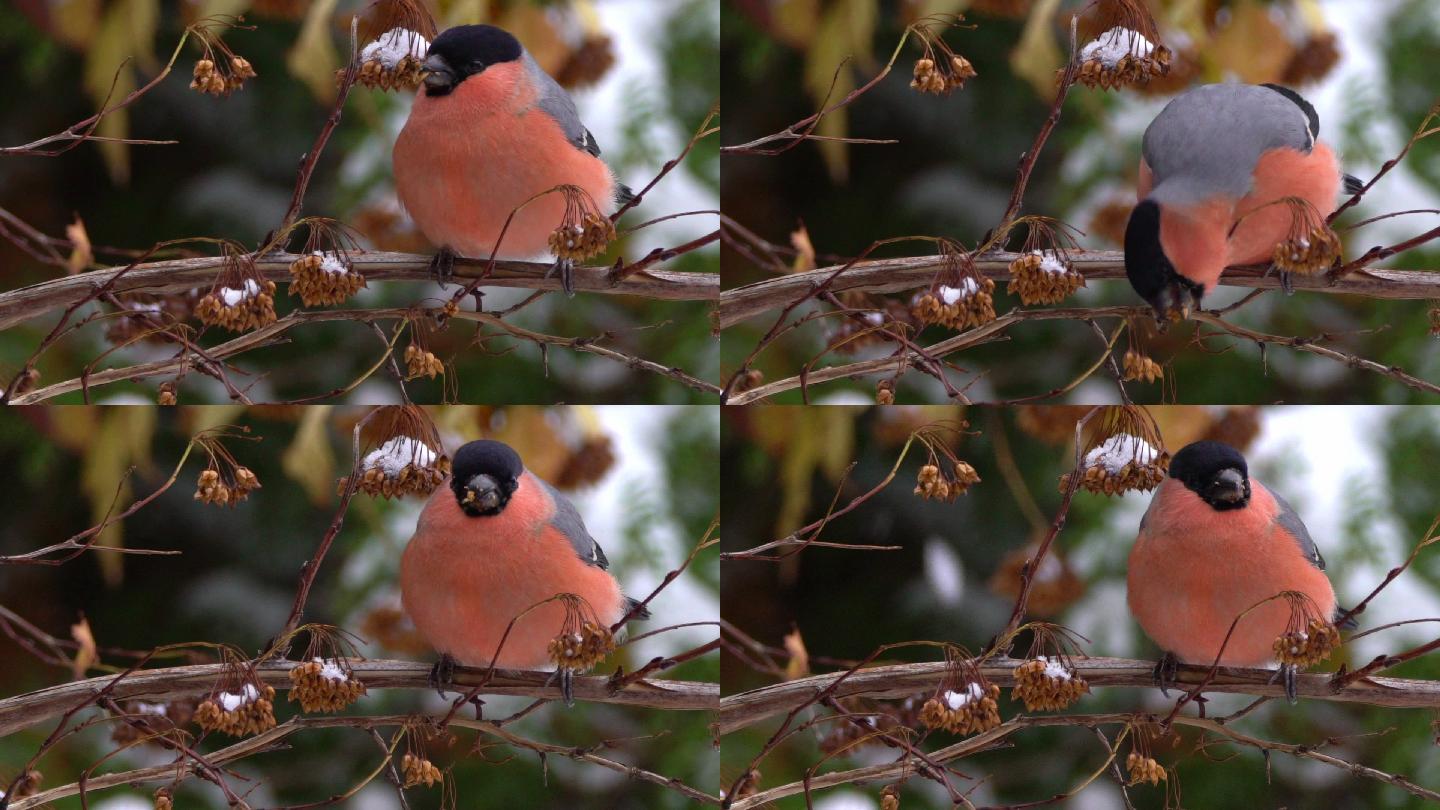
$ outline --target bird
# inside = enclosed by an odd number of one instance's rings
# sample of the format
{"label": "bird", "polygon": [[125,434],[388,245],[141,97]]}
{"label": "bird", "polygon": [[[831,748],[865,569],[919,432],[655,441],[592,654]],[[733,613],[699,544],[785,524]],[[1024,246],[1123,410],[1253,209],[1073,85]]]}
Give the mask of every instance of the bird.
{"label": "bird", "polygon": [[1276,84],[1221,83],[1197,86],[1169,101],[1143,135],[1137,198],[1124,235],[1126,274],[1133,288],[1153,309],[1162,325],[1174,316],[1183,319],[1215,287],[1225,266],[1269,262],[1275,249],[1296,223],[1297,207],[1280,202],[1294,197],[1301,209],[1314,208],[1306,216],[1321,222],[1336,209],[1340,187],[1354,194],[1360,181],[1342,173],[1336,153],[1319,138],[1319,118],[1313,106],[1293,90]]}
{"label": "bird", "polygon": [[[500,441],[479,440],[466,443],[454,454],[450,478],[429,497],[400,561],[401,604],[418,632],[441,656],[436,675],[454,664],[517,669],[540,669],[554,666],[547,647],[553,639],[574,631],[573,610],[555,596],[572,593],[584,601],[582,611],[592,620],[608,627],[622,620],[649,618],[645,606],[623,595],[601,547],[588,532],[577,508],[551,485],[526,469],[517,451]],[[561,667],[562,687],[569,703],[569,670]]]}
{"label": "bird", "polygon": [[[439,248],[434,265],[444,281],[456,256],[528,259],[548,252],[550,235],[563,224],[574,205],[565,193],[543,193],[559,186],[576,187],[606,214],[634,200],[634,193],[615,178],[592,134],[581,121],[572,98],[536,61],[513,34],[492,25],[461,25],[444,30],[429,46],[422,66],[427,73],[391,152],[396,192],[402,206],[429,241]],[[573,293],[570,260],[557,257],[552,273],[558,268],[566,294]]]}
{"label": "bird", "polygon": [[[1250,476],[1244,456],[1232,446],[1213,441],[1197,441],[1177,451],[1141,522],[1128,562],[1128,606],[1141,628],[1166,654],[1157,668],[1157,678],[1180,663],[1258,668],[1275,662],[1274,643],[1287,631],[1292,612],[1288,599],[1269,599],[1286,590],[1303,593],[1317,618],[1341,618],[1325,561],[1301,518],[1284,498]],[[1294,667],[1285,670],[1287,694],[1294,696]]]}

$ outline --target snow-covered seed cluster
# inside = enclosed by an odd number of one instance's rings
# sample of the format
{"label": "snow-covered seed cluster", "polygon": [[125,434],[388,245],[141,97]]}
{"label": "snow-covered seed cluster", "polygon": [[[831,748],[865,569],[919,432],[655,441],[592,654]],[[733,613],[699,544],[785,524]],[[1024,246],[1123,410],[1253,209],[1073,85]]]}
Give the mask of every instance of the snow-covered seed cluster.
{"label": "snow-covered seed cluster", "polygon": [[1013,672],[1017,683],[1012,689],[1012,697],[1023,701],[1028,711],[1055,711],[1067,708],[1089,691],[1088,683],[1060,660],[1039,656],[1017,666]]}
{"label": "snow-covered seed cluster", "polygon": [[[1164,478],[1169,461],[1169,455],[1158,450],[1143,438],[1124,433],[1117,433],[1089,451],[1086,455],[1079,486],[1088,491],[1109,496],[1130,491],[1149,491],[1158,486]],[[1068,472],[1061,476],[1059,487],[1061,493],[1068,490],[1072,473]]]}
{"label": "snow-covered seed cluster", "polygon": [[1311,618],[1304,630],[1288,631],[1275,640],[1273,648],[1276,658],[1281,664],[1307,668],[1328,659],[1340,643],[1339,631],[1331,622],[1320,618]]}
{"label": "snow-covered seed cluster", "polygon": [[195,492],[193,498],[205,504],[214,504],[232,507],[245,500],[252,491],[262,487],[254,473],[248,467],[236,466],[233,473],[233,480],[227,484],[217,469],[208,468],[199,475]]}
{"label": "snow-covered seed cluster", "polygon": [[861,747],[877,744],[883,742],[874,732],[889,733],[901,728],[913,728],[919,721],[919,713],[922,703],[918,696],[911,696],[899,704],[863,701],[857,698],[843,701],[843,705],[856,722],[837,723],[819,740],[819,747],[825,754],[834,754],[844,751],[852,752]]}
{"label": "snow-covered seed cluster", "polygon": [[166,336],[156,332],[155,325],[163,326],[186,320],[193,314],[198,297],[194,290],[161,295],[139,292],[117,294],[116,299],[122,308],[120,314],[107,320],[105,339],[113,345],[122,345],[138,339],[156,342],[164,342]]}
{"label": "snow-covered seed cluster", "polygon": [[1024,305],[1057,304],[1085,285],[1085,277],[1053,251],[1040,251],[1036,250],[1021,255],[1009,264],[1011,279],[1007,287],[1007,291],[1018,296]]}
{"label": "snow-covered seed cluster", "polygon": [[443,780],[443,773],[429,760],[407,752],[401,759],[401,770],[403,778],[402,788],[407,789],[422,784],[428,787],[435,785]]}
{"label": "snow-covered seed cluster", "polygon": [[333,252],[317,251],[298,258],[288,266],[292,279],[290,286],[291,293],[299,296],[303,304],[308,307],[340,304],[366,286],[366,281],[363,275],[353,270],[341,255]]}
{"label": "snow-covered seed cluster", "polygon": [[217,731],[238,737],[259,733],[274,727],[276,723],[273,708],[274,688],[267,685],[259,687],[252,683],[245,683],[237,693],[221,692],[218,696],[202,701],[194,713],[194,720],[207,732]]}
{"label": "snow-covered seed cluster", "polygon": [[444,373],[444,365],[433,352],[423,348],[417,344],[409,344],[404,353],[404,359],[406,366],[406,379],[411,380],[423,376],[433,378]]}
{"label": "snow-covered seed cluster", "polygon": [[890,379],[882,379],[877,383],[876,392],[876,403],[879,405],[889,405],[893,404],[895,399],[894,390],[894,380]]}
{"label": "snow-covered seed cluster", "polygon": [[1132,751],[1127,758],[1127,767],[1131,785],[1146,782],[1153,785],[1168,778],[1167,772],[1154,758]]}
{"label": "snow-covered seed cluster", "polygon": [[934,464],[923,465],[917,475],[917,484],[913,492],[925,500],[936,500],[952,502],[961,495],[966,493],[971,486],[980,482],[980,478],[972,466],[963,460],[956,460],[951,470],[944,471],[941,466]]}
{"label": "snow-covered seed cluster", "polygon": [[547,652],[550,659],[558,668],[577,673],[589,671],[615,650],[615,638],[607,627],[592,621],[586,620],[581,622],[577,632],[563,632],[548,643]]}
{"label": "snow-covered seed cluster", "polygon": [[293,684],[288,697],[291,702],[299,702],[304,712],[338,712],[348,707],[367,692],[365,685],[335,661],[316,657],[311,661],[298,664],[290,670],[289,677]]}
{"label": "snow-covered seed cluster", "polygon": [[238,288],[221,287],[201,298],[195,309],[196,316],[207,326],[218,326],[237,332],[245,332],[274,322],[277,318],[274,306],[275,283],[269,280],[259,281],[246,278]]}
{"label": "snow-covered seed cluster", "polygon": [[[404,28],[393,28],[363,48],[359,57],[360,65],[356,79],[357,83],[370,88],[385,91],[396,89],[413,90],[418,88],[422,82],[425,74],[423,63],[430,44],[421,34]],[[343,79],[344,71],[337,71],[337,82]]]}
{"label": "snow-covered seed cluster", "polygon": [[553,255],[560,259],[584,260],[604,252],[610,242],[617,238],[615,227],[608,217],[593,211],[585,211],[576,222],[568,219],[549,235],[549,246]]}
{"label": "snow-covered seed cluster", "polygon": [[[409,495],[428,496],[442,483],[450,470],[450,458],[439,454],[424,442],[409,436],[400,435],[392,437],[362,460],[358,490],[367,494],[387,498]],[[343,493],[349,482],[348,477],[340,480],[339,491]]]}
{"label": "snow-covered seed cluster", "polygon": [[977,279],[964,276],[956,286],[939,286],[934,293],[927,293],[919,297],[912,306],[911,314],[923,324],[939,324],[958,331],[962,331],[991,322],[996,318],[993,299],[994,281],[987,278]]}
{"label": "snow-covered seed cluster", "polygon": [[1322,224],[1313,228],[1306,234],[1298,238],[1290,238],[1276,244],[1272,256],[1272,262],[1276,268],[1286,272],[1301,274],[1313,274],[1326,270],[1335,264],[1341,253],[1341,244],[1338,237],[1329,227]]}
{"label": "snow-covered seed cluster", "polygon": [[965,57],[955,54],[938,61],[929,57],[922,58],[916,61],[910,86],[921,93],[940,95],[946,94],[963,87],[966,80],[975,77],[977,73],[972,64]]}
{"label": "snow-covered seed cluster", "polygon": [[928,699],[922,707],[919,720],[928,728],[942,730],[959,735],[966,735],[983,732],[999,726],[1001,722],[998,709],[999,687],[992,684],[983,686],[973,681],[963,685],[959,691],[945,691],[942,695]]}
{"label": "snow-covered seed cluster", "polygon": [[1142,380],[1146,382],[1153,382],[1163,377],[1163,369],[1160,364],[1150,357],[1132,349],[1128,349],[1125,353],[1123,359],[1123,377],[1124,381]]}
{"label": "snow-covered seed cluster", "polygon": [[1165,45],[1154,45],[1139,32],[1118,26],[1105,32],[1081,49],[1077,81],[1089,87],[1105,90],[1146,82],[1152,78],[1167,75],[1173,54]]}
{"label": "snow-covered seed cluster", "polygon": [[111,739],[118,744],[127,745],[143,739],[171,734],[191,721],[195,710],[194,700],[181,700],[153,703],[135,699],[124,704],[121,709],[127,716],[125,720],[112,723]]}
{"label": "snow-covered seed cluster", "polygon": [[256,77],[256,73],[249,61],[242,57],[231,54],[228,61],[222,58],[219,66],[213,58],[206,57],[197,61],[192,72],[192,81],[189,86],[193,90],[218,97],[227,96],[232,92],[243,88],[245,80]]}

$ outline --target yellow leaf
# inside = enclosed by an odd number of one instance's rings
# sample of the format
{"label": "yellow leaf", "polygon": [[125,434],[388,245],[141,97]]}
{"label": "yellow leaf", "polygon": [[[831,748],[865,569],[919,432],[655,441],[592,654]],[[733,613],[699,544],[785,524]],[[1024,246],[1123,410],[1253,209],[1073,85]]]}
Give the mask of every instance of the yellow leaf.
{"label": "yellow leaf", "polygon": [[[847,5],[835,5],[823,18],[811,41],[804,68],[804,85],[819,109],[828,108],[845,98],[855,88],[854,65],[849,59],[851,55]],[[838,140],[818,140],[817,144],[832,180],[842,185],[848,176],[848,145]],[[813,132],[824,138],[844,138],[848,131],[848,117],[846,108],[840,108],[823,115]]]}
{"label": "yellow leaf", "polygon": [[1294,48],[1289,39],[1272,18],[1268,7],[1259,5],[1251,0],[1243,0],[1238,6],[1232,7],[1228,24],[1218,31],[1208,47],[1206,56],[1223,71],[1249,83],[1276,82],[1293,55]]}
{"label": "yellow leaf", "polygon": [[66,237],[73,245],[71,253],[67,261],[67,268],[70,274],[80,273],[86,269],[93,263],[94,257],[90,240],[83,221],[77,214],[73,223],[66,226],[65,231]]}
{"label": "yellow leaf", "polygon": [[[133,485],[128,473],[133,464],[147,464],[149,460],[149,447],[154,428],[156,409],[147,407],[118,406],[104,409],[84,456],[81,473],[81,487],[91,502],[91,520],[96,525],[128,507],[133,497]],[[107,585],[117,586],[123,577],[122,555],[97,553],[95,557]],[[95,546],[117,548],[123,547],[123,522],[115,521],[106,526],[95,539]]]}
{"label": "yellow leaf", "polygon": [[783,637],[783,646],[790,656],[785,669],[785,677],[787,681],[805,677],[810,674],[808,653],[799,630],[795,628]]}
{"label": "yellow leaf", "polygon": [[[1040,0],[1032,11],[1019,40],[1010,57],[1012,72],[1029,82],[1040,97],[1048,101],[1053,99],[1057,91],[1056,71],[1063,66],[1068,58],[1068,51],[1062,51],[1056,41],[1053,23],[1060,0]],[[1068,49],[1068,32],[1066,38]]]}
{"label": "yellow leaf", "polygon": [[[287,56],[286,63],[291,74],[305,83],[318,101],[327,105],[333,103],[337,91],[335,73],[341,63],[341,58],[332,39],[330,21],[336,5],[336,0],[315,0],[307,12],[297,42]],[[349,58],[349,42],[347,37],[345,59]],[[357,43],[362,47],[366,43]]]}
{"label": "yellow leaf", "polygon": [[78,645],[72,665],[72,673],[75,680],[82,680],[91,666],[99,659],[96,642],[87,619],[82,615],[79,622],[71,626],[71,635]]}
{"label": "yellow leaf", "polygon": [[792,272],[805,272],[816,268],[816,254],[807,229],[803,223],[796,230],[792,232],[790,240],[797,253],[791,268]]}
{"label": "yellow leaf", "polygon": [[282,456],[282,468],[289,477],[299,483],[313,503],[322,506],[328,504],[334,495],[335,479],[335,458],[327,427],[331,406],[305,406],[293,440]]}
{"label": "yellow leaf", "polygon": [[[84,74],[84,87],[100,109],[120,101],[136,88],[135,67],[125,61],[133,56],[133,33],[128,16],[130,2],[122,0],[110,7],[104,16],[87,57]],[[113,182],[124,185],[129,179],[129,159],[128,145],[111,141],[98,141],[98,146]],[[108,113],[99,123],[94,134],[107,138],[124,138],[128,136],[128,109],[121,109]]]}
{"label": "yellow leaf", "polygon": [[58,0],[49,5],[50,19],[55,38],[62,43],[80,50],[87,50],[98,32],[101,15],[100,0]]}

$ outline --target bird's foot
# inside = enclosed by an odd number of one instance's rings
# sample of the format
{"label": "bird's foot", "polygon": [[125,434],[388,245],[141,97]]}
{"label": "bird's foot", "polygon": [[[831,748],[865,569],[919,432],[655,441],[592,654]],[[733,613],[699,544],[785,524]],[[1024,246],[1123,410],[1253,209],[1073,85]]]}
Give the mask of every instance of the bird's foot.
{"label": "bird's foot", "polygon": [[1178,659],[1172,652],[1166,652],[1158,661],[1152,671],[1152,675],[1163,696],[1168,698],[1168,690],[1176,685],[1179,663]]}
{"label": "bird's foot", "polygon": [[1291,273],[1282,269],[1279,273],[1279,278],[1283,292],[1287,295],[1293,295],[1294,290]]}
{"label": "bird's foot", "polygon": [[436,282],[443,287],[451,283],[453,276],[455,260],[458,254],[448,246],[442,246],[431,259],[429,269]]}
{"label": "bird's foot", "polygon": [[1205,709],[1209,699],[1201,695],[1197,695],[1191,700],[1196,704],[1199,718],[1205,718]]}
{"label": "bird's foot", "polygon": [[446,687],[451,686],[454,680],[454,672],[457,665],[456,659],[447,653],[442,653],[440,658],[431,669],[429,676],[429,681],[432,688],[436,689],[441,697],[445,696]]}
{"label": "bird's foot", "polygon": [[470,698],[469,703],[474,707],[475,717],[476,721],[483,721],[483,708],[485,701],[476,695]]}
{"label": "bird's foot", "polygon": [[1289,703],[1293,705],[1298,702],[1298,667],[1293,664],[1282,664],[1268,682],[1272,684],[1278,680],[1283,683],[1285,695]]}
{"label": "bird's foot", "polygon": [[568,297],[574,297],[573,278],[573,272],[574,264],[573,260],[564,258],[557,258],[551,268],[546,274],[545,278],[550,278],[558,272],[560,276],[561,288]]}
{"label": "bird's foot", "polygon": [[573,671],[563,667],[556,670],[546,682],[547,686],[553,684],[558,679],[560,689],[564,703],[568,707],[574,706],[573,691]]}

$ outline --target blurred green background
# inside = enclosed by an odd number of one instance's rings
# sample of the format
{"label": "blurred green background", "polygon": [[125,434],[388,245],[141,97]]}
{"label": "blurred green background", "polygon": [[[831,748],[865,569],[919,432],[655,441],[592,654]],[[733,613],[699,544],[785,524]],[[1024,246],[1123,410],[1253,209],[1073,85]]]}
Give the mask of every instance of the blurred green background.
{"label": "blurred green background", "polygon": [[[125,556],[93,550],[59,567],[0,565],[0,604],[62,640],[83,614],[101,648],[150,649],[160,645],[203,640],[232,644],[252,655],[285,624],[302,563],[310,558],[337,508],[336,480],[349,470],[351,431],[364,409],[199,407],[15,408],[0,413],[0,467],[7,471],[0,506],[9,517],[0,528],[0,556],[25,552],[59,541],[94,524],[111,501],[124,470],[136,469],[121,504],[151,492],[171,473],[188,438],[202,428],[224,424],[248,427],[258,441],[230,440],[225,447],[259,477],[262,487],[234,509],[202,505],[191,497],[203,462],[193,453],[174,487],[126,521],[113,539],[128,547],[180,550],[181,556]],[[718,416],[713,408],[574,407],[557,409],[457,407],[430,410],[451,453],[464,440],[486,436],[505,440],[522,453],[529,469],[567,491],[605,551],[625,592],[643,599],[688,555],[718,513]],[[360,652],[367,657],[433,661],[399,612],[398,564],[423,501],[417,498],[390,501],[357,496],[312,591],[305,619],[335,624],[368,640]],[[499,746],[482,757],[466,756],[474,735],[462,731],[453,750],[431,750],[439,767],[453,766],[459,807],[685,807],[679,794],[595,766]],[[523,737],[581,747],[614,741],[603,754],[713,791],[718,774],[705,712],[667,712],[579,702],[572,708],[549,704],[509,727]],[[325,799],[355,785],[379,763],[375,742],[363,732],[327,730],[293,735],[288,750],[247,759],[236,770],[260,784],[249,800],[257,806],[282,806]],[[650,604],[654,617],[635,632],[718,618],[718,563],[709,550]],[[63,742],[39,763],[46,789],[68,783],[115,747],[104,723]],[[69,671],[40,663],[8,638],[0,635],[0,695],[8,697],[69,680]],[[716,637],[714,625],[676,629],[622,648],[596,671],[633,670],[654,657],[683,652]],[[444,713],[449,706],[429,690],[373,690],[348,713]],[[55,725],[51,720],[0,739],[0,779],[7,783]],[[101,810],[149,807],[154,786],[92,793],[88,806]],[[137,746],[109,760],[98,773],[162,764],[171,757],[154,746]],[[224,807],[220,792],[208,783],[190,779],[177,792],[176,807]],[[720,671],[713,653],[667,671],[660,677],[715,682]],[[343,805],[362,809],[397,807],[393,789],[381,778]],[[526,705],[523,698],[486,698],[486,718],[503,717]],[[408,790],[411,808],[439,807],[440,788]],[[275,707],[281,723],[298,710],[280,692]],[[199,744],[211,751],[234,741],[218,734]],[[101,655],[104,665],[126,665],[124,657]],[[54,806],[81,807],[73,797]]]}
{"label": "blurred green background", "polygon": [[[972,247],[1001,220],[1020,158],[1031,145],[1053,101],[1055,71],[1069,51],[1069,17],[1085,3],[1076,0],[724,0],[721,59],[726,93],[745,102],[730,105],[724,143],[740,144],[783,129],[817,110],[834,77],[832,103],[878,74],[907,26],[928,14],[964,12],[966,25],[944,33],[945,43],[972,62],[979,75],[948,96],[923,95],[908,87],[920,47],[907,43],[890,75],[851,106],[826,118],[819,135],[899,139],[897,146],[804,142],[779,157],[726,154],[722,198],[725,213],[772,244],[789,248],[791,233],[804,224],[822,266],[859,253],[879,238],[926,234],[956,238]],[[1146,0],[1176,58],[1171,75],[1146,87],[1107,92],[1076,86],[1031,178],[1024,212],[1056,216],[1083,231],[1082,248],[1117,250],[1134,196],[1140,136],[1165,102],[1190,84],[1228,80],[1288,83],[1318,108],[1322,137],[1337,148],[1347,171],[1367,180],[1402,147],[1440,95],[1430,63],[1440,44],[1440,5],[1425,0]],[[1303,402],[1350,403],[1430,401],[1388,379],[1315,356],[1216,339],[1204,351],[1191,343],[1196,327],[1186,323],[1148,341],[1150,353],[1173,377],[1173,394],[1157,383],[1128,386],[1140,401],[1199,403]],[[1310,293],[1268,294],[1229,317],[1241,325],[1272,334],[1335,337],[1332,345],[1433,380],[1440,379],[1440,352],[1429,332],[1428,303]],[[977,402],[1040,394],[1069,382],[1096,361],[1102,346],[1084,322],[1040,322],[1009,329],[1007,338],[951,357],[978,379],[967,394]],[[1401,209],[1440,209],[1440,139],[1431,137],[1339,222],[1340,226]],[[791,376],[829,344],[835,318],[809,325],[765,352],[758,365],[768,382]],[[1341,233],[1348,257],[1425,232],[1436,225],[1433,210]],[[721,366],[732,373],[779,314],[773,311],[726,330]],[[1095,282],[1068,301],[1093,306],[1139,304],[1128,284],[1120,280]],[[817,386],[810,401],[874,402],[874,380],[868,379]],[[765,278],[769,273],[729,247],[721,254],[726,289]],[[909,373],[897,391],[897,402],[940,401],[945,392],[926,374]],[[1440,248],[1434,243],[1382,263],[1409,269],[1440,269]],[[1060,401],[1114,401],[1113,383],[1095,378]],[[930,255],[933,244],[907,243],[884,247],[871,256]],[[1206,298],[1212,309],[1236,301],[1245,291],[1230,287]],[[1001,285],[995,294],[998,313],[1019,304]],[[918,341],[927,345],[948,334],[934,327]],[[825,365],[857,359],[835,352]],[[801,402],[794,390],[774,399]],[[861,349],[862,358],[890,348]]]}
{"label": "blurred green background", "polygon": [[[109,117],[101,135],[181,141],[161,147],[83,144],[60,157],[0,156],[0,207],[48,235],[59,237],[78,215],[95,245],[143,249],[161,240],[206,237],[235,239],[252,250],[282,220],[301,158],[312,146],[335,98],[334,73],[347,51],[351,16],[380,14],[365,3],[299,0],[21,0],[0,5],[0,72],[7,77],[6,104],[0,105],[0,145],[18,145],[61,130],[95,112],[118,71],[118,93],[147,82],[163,67],[186,25],[214,14],[244,15],[244,23],[222,37],[230,49],[249,60],[259,75],[226,99],[202,95],[186,88],[200,47],[187,42],[171,75],[126,111]],[[442,26],[490,21],[515,32],[546,69],[564,79],[617,177],[638,190],[681,150],[719,97],[718,53],[719,15],[715,0],[534,0],[444,0],[428,6]],[[429,341],[437,355],[458,360],[449,383],[461,402],[699,402],[701,393],[606,358],[560,349],[543,358],[537,346],[496,339],[480,350],[469,346],[474,329],[458,322]],[[432,249],[399,211],[391,181],[390,149],[409,112],[409,95],[356,87],[313,178],[303,213],[337,218],[358,230],[363,246],[429,253]],[[613,331],[611,346],[712,380],[719,371],[706,302],[664,302],[610,295],[547,296],[513,318],[519,326],[552,334],[587,337]],[[296,329],[290,346],[257,351],[240,365],[265,375],[250,396],[256,401],[289,399],[342,387],[374,364],[381,348],[367,326],[331,322]],[[717,208],[719,180],[718,142],[711,136],[619,223],[622,229],[667,214]],[[596,261],[634,260],[656,247],[676,246],[715,229],[713,215],[675,219],[624,238]],[[39,363],[43,385],[71,378],[109,346],[103,320],[58,344]],[[58,313],[0,334],[0,368],[8,382],[53,324]],[[440,292],[434,284],[374,283],[350,304],[377,308],[436,302]],[[0,240],[0,287],[7,291],[60,274],[5,240]],[[188,375],[180,387],[180,402],[225,401],[225,391],[204,375]],[[718,273],[718,250],[712,246],[667,263],[671,270]],[[102,368],[166,357],[174,350],[139,344],[105,360]],[[102,388],[98,396],[154,399],[157,380]],[[350,397],[365,403],[395,400],[394,383],[378,377]],[[496,311],[521,301],[529,291],[491,289],[485,307]],[[442,402],[442,382],[426,380],[409,386],[418,401]],[[276,306],[282,316],[299,303],[281,287]],[[201,255],[216,255],[214,244],[185,245]],[[209,346],[232,335],[215,330],[200,342]],[[101,250],[100,262],[118,261]]]}
{"label": "blurred green background", "polygon": [[[725,620],[766,645],[780,649],[785,634],[798,629],[816,673],[839,671],[887,643],[917,640],[952,641],[978,651],[1003,627],[1014,604],[1019,567],[1060,508],[1059,476],[1073,467],[1074,425],[1089,409],[1077,407],[889,407],[727,409],[722,424],[724,551],[738,551],[787,535],[878,484],[893,466],[909,433],[928,423],[966,420],[969,428],[949,445],[982,479],[951,505],[911,494],[925,453],[916,446],[892,483],[870,501],[826,526],[823,541],[899,546],[898,552],[810,548],[781,562],[725,560],[721,601]],[[1322,551],[1342,605],[1355,605],[1410,553],[1440,511],[1440,481],[1432,462],[1440,448],[1440,414],[1433,408],[1296,407],[1240,408],[1174,406],[1151,408],[1170,453],[1203,436],[1243,447],[1253,475],[1294,504]],[[1160,651],[1140,633],[1125,605],[1126,561],[1150,493],[1109,498],[1080,491],[1052,551],[1061,569],[1032,592],[1030,618],[1055,621],[1090,639],[1088,654],[1155,660]],[[1219,745],[1207,756],[1194,753],[1196,732],[1182,729],[1176,748],[1156,747],[1160,764],[1177,767],[1183,807],[1421,807],[1422,802],[1399,788],[1276,752],[1266,762],[1254,748]],[[1296,706],[1273,700],[1234,724],[1237,731],[1270,740],[1313,745],[1329,738],[1326,753],[1413,778],[1432,790],[1440,763],[1429,712],[1303,700]],[[1104,762],[1104,750],[1088,728],[1022,730],[1000,748],[953,763],[970,780],[954,780],[978,807],[1044,800],[1074,787]],[[1432,547],[1358,617],[1362,630],[1399,620],[1440,615],[1440,556]],[[818,735],[808,731],[792,737],[760,764],[762,790],[799,780],[822,756]],[[1433,623],[1380,632],[1344,647],[1321,669],[1357,664],[1434,640]],[[1167,711],[1172,704],[1153,689],[1095,689],[1067,712]],[[723,738],[721,773],[727,786],[739,776],[780,722],[774,718]],[[816,791],[814,807],[824,810],[878,808],[881,784]],[[777,682],[728,652],[722,662],[722,695]],[[1061,807],[1123,807],[1117,784],[1107,774]],[[916,777],[903,785],[902,808],[950,807],[936,784]],[[827,761],[821,773],[893,761],[892,750],[876,745]],[[1430,654],[1386,672],[1399,677],[1440,678],[1440,659]],[[1245,696],[1211,694],[1206,716],[1226,715],[1251,701]],[[916,647],[888,652],[882,661],[939,661],[934,648]],[[1144,786],[1129,790],[1138,808],[1162,807],[1163,788]],[[1004,719],[1024,712],[1007,694],[999,703]],[[956,740],[942,732],[922,746],[929,751]],[[776,807],[805,807],[802,797],[791,797]],[[851,461],[858,463],[842,485],[840,476]]]}

